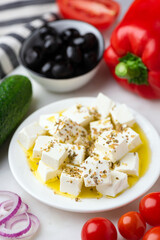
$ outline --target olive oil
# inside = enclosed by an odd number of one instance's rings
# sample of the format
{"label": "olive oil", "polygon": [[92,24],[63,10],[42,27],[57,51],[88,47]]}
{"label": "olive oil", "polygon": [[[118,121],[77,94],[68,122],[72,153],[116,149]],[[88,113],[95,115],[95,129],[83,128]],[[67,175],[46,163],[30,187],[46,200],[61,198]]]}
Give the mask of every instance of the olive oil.
{"label": "olive oil", "polygon": [[[151,152],[148,140],[143,131],[138,124],[135,124],[133,128],[131,128],[139,134],[142,141],[142,145],[137,149],[134,149],[134,151],[138,152],[140,161],[139,162],[139,177],[133,176],[129,176],[128,179],[129,186],[131,187],[136,184],[139,179],[147,172],[151,159]],[[54,191],[55,194],[57,194],[68,197],[73,198],[75,198],[75,196],[60,192],[60,181],[58,178],[54,179],[51,180],[46,183],[43,183],[43,182],[37,171],[39,159],[33,159],[32,156],[33,149],[28,150],[30,151],[25,151],[28,161],[29,166],[31,170],[37,179],[38,180]],[[79,196],[79,198],[99,198],[103,196],[101,194],[97,192],[95,187],[91,187],[87,188],[83,185],[82,190]]]}

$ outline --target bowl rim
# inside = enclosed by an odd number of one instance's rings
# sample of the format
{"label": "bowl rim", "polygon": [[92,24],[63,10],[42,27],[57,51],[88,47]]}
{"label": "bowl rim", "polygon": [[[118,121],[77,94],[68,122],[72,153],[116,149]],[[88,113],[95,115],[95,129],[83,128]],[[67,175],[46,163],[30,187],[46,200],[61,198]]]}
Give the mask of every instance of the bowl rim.
{"label": "bowl rim", "polygon": [[61,79],[55,78],[47,77],[42,74],[35,71],[26,66],[25,61],[24,61],[22,52],[24,51],[24,47],[26,43],[32,39],[32,38],[41,27],[43,27],[43,25],[40,27],[34,30],[28,38],[26,38],[21,47],[19,53],[18,58],[20,65],[21,65],[26,69],[32,73],[32,74],[42,78],[47,78],[45,79],[50,80],[54,81],[54,80],[58,81],[65,80],[70,80],[75,79],[79,77],[84,76],[95,69],[101,61],[102,60],[105,48],[105,42],[104,38],[102,34],[97,28],[90,24],[86,22],[80,20],[68,19],[58,19],[58,20],[51,22],[46,23],[49,25],[56,24],[56,22],[79,22],[83,24],[87,25],[92,28],[96,30],[99,33],[100,39],[98,37],[98,40],[99,42],[101,38],[102,44],[102,53],[101,53],[99,58],[95,66],[91,69],[83,74],[78,75],[78,76],[67,78],[59,78]]}

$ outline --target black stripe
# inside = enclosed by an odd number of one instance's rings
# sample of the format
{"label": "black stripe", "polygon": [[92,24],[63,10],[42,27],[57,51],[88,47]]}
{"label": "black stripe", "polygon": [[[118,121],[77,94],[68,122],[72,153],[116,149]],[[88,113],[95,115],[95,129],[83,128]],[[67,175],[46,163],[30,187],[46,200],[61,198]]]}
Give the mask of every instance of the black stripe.
{"label": "black stripe", "polygon": [[1,79],[6,75],[0,62],[0,79]]}
{"label": "black stripe", "polygon": [[12,49],[12,48],[5,44],[1,43],[0,45],[0,49],[1,48],[5,51],[11,62],[11,63],[15,69],[18,65],[19,65],[16,54],[14,52]]}
{"label": "black stripe", "polygon": [[10,33],[10,34],[5,35],[8,36],[9,36],[14,38],[20,42],[21,43],[23,43],[25,39],[26,38],[24,38],[18,34],[14,33]]}
{"label": "black stripe", "polygon": [[23,26],[32,32],[35,30],[35,27],[31,26],[31,24],[25,24],[27,25]]}
{"label": "black stripe", "polygon": [[54,4],[53,3],[56,1],[54,0],[32,0],[28,1],[24,0],[25,1],[19,1],[5,4],[1,5],[0,6],[0,11],[2,11],[11,9],[23,7],[33,5],[45,4],[50,3]]}
{"label": "black stripe", "polygon": [[36,19],[41,17],[41,15],[37,15],[37,16],[25,18],[14,19],[5,21],[1,21],[0,23],[0,27],[4,27],[13,25],[18,24],[22,24],[30,22],[34,20],[36,20]]}

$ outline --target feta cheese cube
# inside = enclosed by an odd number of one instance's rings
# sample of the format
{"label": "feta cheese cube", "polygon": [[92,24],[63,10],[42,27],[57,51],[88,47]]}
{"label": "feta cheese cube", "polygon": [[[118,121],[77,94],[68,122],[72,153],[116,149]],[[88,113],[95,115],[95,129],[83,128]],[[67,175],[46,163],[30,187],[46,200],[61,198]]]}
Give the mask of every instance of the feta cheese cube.
{"label": "feta cheese cube", "polygon": [[63,116],[64,116],[71,119],[73,121],[79,124],[84,127],[88,125],[93,119],[93,115],[91,115],[89,109],[85,106],[80,105],[82,104],[77,104],[67,109],[63,114]]}
{"label": "feta cheese cube", "polygon": [[35,145],[33,149],[33,158],[41,158],[43,150],[48,148],[49,145],[54,143],[54,138],[50,136],[39,136],[36,140]]}
{"label": "feta cheese cube", "polygon": [[110,158],[108,157],[108,153],[103,151],[103,152],[96,148],[94,148],[90,154],[90,156],[96,158],[94,159],[101,160],[99,159],[105,160],[109,162],[111,162]]}
{"label": "feta cheese cube", "polygon": [[53,135],[57,140],[58,141],[62,143],[69,143],[73,144],[75,143],[79,144],[84,145],[88,143],[88,140],[86,139],[87,135],[87,133],[86,129],[81,126],[75,122],[74,123],[71,119],[64,117],[60,117],[58,121],[55,122],[54,127],[53,129],[49,131],[51,135]]}
{"label": "feta cheese cube", "polygon": [[103,131],[107,131],[113,129],[113,124],[111,122],[110,118],[106,118],[108,119],[104,119],[97,121],[91,122],[90,125],[91,135],[92,139],[96,139],[99,135],[101,135]]}
{"label": "feta cheese cube", "polygon": [[42,152],[42,156],[41,161],[46,164],[50,167],[55,168],[53,169],[57,169],[63,164],[67,157],[68,156],[66,148],[64,144],[54,143],[52,146]]}
{"label": "feta cheese cube", "polygon": [[80,146],[70,144],[66,144],[66,147],[68,152],[68,156],[70,163],[77,165],[79,165],[84,161],[85,157],[85,153],[86,151],[84,146],[78,145]]}
{"label": "feta cheese cube", "polygon": [[19,142],[23,145],[24,148],[28,150],[28,149],[32,148],[34,144],[37,137],[37,136],[45,134],[45,132],[43,128],[36,122],[34,122],[29,125],[23,128],[19,133],[18,138]]}
{"label": "feta cheese cube", "polygon": [[118,171],[123,172],[129,175],[132,175],[139,176],[139,158],[138,153],[134,152],[130,153],[129,152],[126,156],[116,163],[115,164],[115,170]]}
{"label": "feta cheese cube", "polygon": [[119,193],[128,188],[129,184],[128,186],[128,181],[127,174],[120,172],[114,170],[114,171],[111,172],[111,177],[112,183],[109,185],[100,185],[96,186],[97,191],[106,196],[110,196],[114,197]]}
{"label": "feta cheese cube", "polygon": [[67,165],[65,169],[63,171],[60,178],[60,191],[66,193],[76,196],[78,196],[80,194],[83,182],[82,172],[81,168],[75,166],[69,165]]}
{"label": "feta cheese cube", "polygon": [[53,113],[55,114],[49,114],[41,115],[39,119],[39,124],[43,129],[48,130],[53,128],[54,124],[54,122],[58,119],[59,115],[58,113]]}
{"label": "feta cheese cube", "polygon": [[37,170],[40,175],[42,180],[44,181],[42,182],[47,182],[48,180],[56,178],[58,176],[60,176],[61,172],[60,170],[55,170],[57,169],[52,168],[45,164],[44,164],[40,159],[38,168]]}
{"label": "feta cheese cube", "polygon": [[125,128],[123,132],[123,135],[127,142],[129,151],[131,151],[136,148],[142,144],[142,142],[138,133],[137,133],[133,130],[130,128]]}
{"label": "feta cheese cube", "polygon": [[98,113],[100,114],[102,119],[107,118],[109,116],[110,112],[115,105],[115,103],[109,98],[103,94],[101,93],[99,93],[96,100],[96,105]]}
{"label": "feta cheese cube", "polygon": [[101,134],[98,138],[95,143],[96,148],[100,151],[105,152],[107,153],[108,157],[113,163],[120,159],[128,152],[128,148],[127,143],[123,136],[120,132],[113,130],[109,130],[111,131],[106,131]]}
{"label": "feta cheese cube", "polygon": [[134,125],[135,121],[135,119],[133,115],[129,109],[125,104],[121,104],[117,106],[112,109],[111,113],[112,119],[115,125],[118,124],[126,125],[130,127],[132,127]]}
{"label": "feta cheese cube", "polygon": [[97,158],[92,157],[88,157],[85,161],[81,166],[83,170],[83,172],[82,174],[84,178],[84,183],[86,187],[101,185],[106,184],[110,184],[111,182],[110,171],[109,167],[108,162],[100,159],[100,160],[95,159]]}

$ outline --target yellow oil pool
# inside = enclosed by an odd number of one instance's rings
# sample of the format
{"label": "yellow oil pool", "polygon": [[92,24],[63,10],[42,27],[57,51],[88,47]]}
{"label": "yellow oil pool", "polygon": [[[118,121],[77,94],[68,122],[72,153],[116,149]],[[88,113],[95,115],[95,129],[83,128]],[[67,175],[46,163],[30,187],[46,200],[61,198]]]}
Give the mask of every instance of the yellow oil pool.
{"label": "yellow oil pool", "polygon": [[[133,150],[137,152],[138,152],[140,161],[139,162],[139,177],[133,176],[129,176],[128,178],[129,186],[132,187],[147,171],[148,170],[151,159],[151,152],[148,140],[143,131],[139,126],[138,124],[135,124],[133,128],[131,128],[139,134],[143,144],[137,149]],[[54,191],[55,194],[57,194],[68,197],[72,198],[76,198],[74,196],[60,192],[60,180],[56,178],[57,179],[50,180],[49,182],[45,183],[43,183],[40,177],[37,172],[38,165],[39,159],[33,159],[32,156],[33,149],[28,150],[30,151],[25,151],[30,169],[38,180]],[[95,190],[97,189],[93,187],[89,188],[86,188],[84,185],[79,196],[79,198],[100,198],[102,195]]]}

